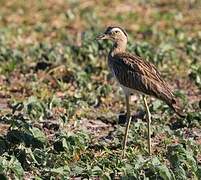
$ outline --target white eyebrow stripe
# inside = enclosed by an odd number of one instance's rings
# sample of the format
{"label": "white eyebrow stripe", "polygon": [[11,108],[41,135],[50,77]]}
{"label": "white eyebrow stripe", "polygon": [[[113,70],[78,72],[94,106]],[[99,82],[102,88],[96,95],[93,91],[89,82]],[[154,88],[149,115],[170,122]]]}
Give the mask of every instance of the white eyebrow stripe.
{"label": "white eyebrow stripe", "polygon": [[119,28],[114,28],[110,31],[114,32],[115,31],[119,31],[123,33],[121,29]]}

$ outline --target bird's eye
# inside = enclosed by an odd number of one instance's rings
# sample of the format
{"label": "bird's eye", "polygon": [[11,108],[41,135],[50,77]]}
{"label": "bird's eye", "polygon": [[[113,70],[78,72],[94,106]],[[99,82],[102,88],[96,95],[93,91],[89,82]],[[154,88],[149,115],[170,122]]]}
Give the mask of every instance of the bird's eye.
{"label": "bird's eye", "polygon": [[118,33],[118,31],[115,31],[115,33]]}

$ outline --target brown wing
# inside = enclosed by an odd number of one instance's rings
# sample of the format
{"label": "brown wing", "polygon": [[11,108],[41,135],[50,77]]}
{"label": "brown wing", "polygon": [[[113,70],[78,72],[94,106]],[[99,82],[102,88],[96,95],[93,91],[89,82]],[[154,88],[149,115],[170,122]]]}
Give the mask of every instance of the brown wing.
{"label": "brown wing", "polygon": [[146,94],[154,96],[164,101],[169,105],[171,105],[174,98],[174,97],[170,89],[167,84],[163,81],[160,74],[154,66],[154,65],[146,61],[145,61],[138,57],[131,55],[127,53],[116,54],[112,59],[111,57],[109,61],[116,77],[120,83],[121,84],[125,86],[142,92]]}

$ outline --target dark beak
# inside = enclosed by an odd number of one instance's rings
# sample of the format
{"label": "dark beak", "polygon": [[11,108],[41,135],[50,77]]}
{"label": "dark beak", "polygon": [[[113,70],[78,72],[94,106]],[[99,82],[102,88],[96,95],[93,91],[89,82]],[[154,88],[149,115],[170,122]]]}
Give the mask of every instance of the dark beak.
{"label": "dark beak", "polygon": [[98,35],[96,38],[96,40],[100,40],[107,39],[109,37],[105,34],[100,34],[102,35]]}

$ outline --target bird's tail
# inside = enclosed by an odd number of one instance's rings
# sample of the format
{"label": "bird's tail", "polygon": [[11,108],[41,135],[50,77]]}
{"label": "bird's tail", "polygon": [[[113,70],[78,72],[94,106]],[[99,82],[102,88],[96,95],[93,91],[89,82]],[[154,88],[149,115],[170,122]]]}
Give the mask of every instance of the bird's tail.
{"label": "bird's tail", "polygon": [[175,112],[176,114],[182,118],[185,118],[186,116],[186,115],[182,110],[181,106],[178,100],[179,99],[174,98],[172,101],[171,105],[170,106]]}

